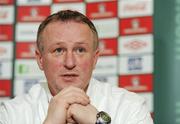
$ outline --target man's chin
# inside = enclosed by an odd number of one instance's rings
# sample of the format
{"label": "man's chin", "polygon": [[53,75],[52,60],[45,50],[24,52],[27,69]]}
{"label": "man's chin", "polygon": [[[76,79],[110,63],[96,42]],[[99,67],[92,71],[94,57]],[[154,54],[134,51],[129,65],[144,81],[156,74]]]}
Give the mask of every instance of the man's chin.
{"label": "man's chin", "polygon": [[63,82],[63,86],[61,87],[62,89],[65,88],[72,86],[79,88],[81,87],[79,83],[80,82],[70,81],[65,81],[67,82]]}
{"label": "man's chin", "polygon": [[78,79],[78,77],[74,76],[64,76],[62,77],[61,78],[62,82],[69,84],[76,84],[76,83]]}

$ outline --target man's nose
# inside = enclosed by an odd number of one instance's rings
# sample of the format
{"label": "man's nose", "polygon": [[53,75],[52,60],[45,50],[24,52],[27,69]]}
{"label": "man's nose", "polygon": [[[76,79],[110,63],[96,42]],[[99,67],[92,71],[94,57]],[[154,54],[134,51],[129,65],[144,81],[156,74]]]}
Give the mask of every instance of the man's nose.
{"label": "man's nose", "polygon": [[76,66],[75,61],[76,63],[75,59],[75,55],[74,57],[73,52],[67,52],[65,58],[64,66],[68,69],[72,69]]}

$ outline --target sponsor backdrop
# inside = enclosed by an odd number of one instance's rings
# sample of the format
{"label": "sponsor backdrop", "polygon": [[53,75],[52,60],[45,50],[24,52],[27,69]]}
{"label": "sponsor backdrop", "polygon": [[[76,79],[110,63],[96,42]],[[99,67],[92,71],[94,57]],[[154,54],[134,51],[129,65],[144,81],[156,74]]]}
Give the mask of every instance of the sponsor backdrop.
{"label": "sponsor backdrop", "polygon": [[46,18],[50,14],[63,9],[72,9],[80,11],[89,17],[94,23],[99,33],[100,41],[101,56],[98,61],[96,68],[93,74],[96,79],[111,83],[111,85],[116,85],[138,93],[147,99],[147,104],[149,109],[153,114],[153,48],[153,0],[79,0],[0,0],[0,101],[22,94],[27,92],[32,85],[44,80],[43,72],[40,71],[34,58],[34,54],[36,35],[38,26],[42,20]]}
{"label": "sponsor backdrop", "polygon": [[[154,108],[155,114],[155,120],[156,124],[180,124],[180,70],[180,1],[178,0],[159,0],[155,2],[155,37],[155,71],[155,110]],[[163,4],[162,6],[162,2],[164,2]]]}

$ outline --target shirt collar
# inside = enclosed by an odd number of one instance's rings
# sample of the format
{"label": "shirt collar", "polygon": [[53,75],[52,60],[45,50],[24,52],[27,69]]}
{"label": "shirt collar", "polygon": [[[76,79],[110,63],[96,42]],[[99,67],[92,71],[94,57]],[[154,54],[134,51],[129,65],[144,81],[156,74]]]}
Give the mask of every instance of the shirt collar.
{"label": "shirt collar", "polygon": [[50,92],[48,85],[48,83],[46,82],[42,83],[40,83],[41,85],[44,89],[46,93],[48,102],[49,103],[52,97],[53,97],[51,93]]}

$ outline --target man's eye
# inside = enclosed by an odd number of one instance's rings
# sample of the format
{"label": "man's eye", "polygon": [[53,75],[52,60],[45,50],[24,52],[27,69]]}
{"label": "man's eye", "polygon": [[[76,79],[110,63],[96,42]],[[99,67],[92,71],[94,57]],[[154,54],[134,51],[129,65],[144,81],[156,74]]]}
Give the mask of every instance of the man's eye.
{"label": "man's eye", "polygon": [[82,53],[86,51],[84,48],[77,48],[77,51],[78,53]]}
{"label": "man's eye", "polygon": [[61,48],[57,48],[56,50],[55,48],[55,53],[62,53],[64,50]]}

